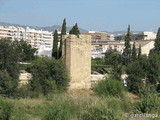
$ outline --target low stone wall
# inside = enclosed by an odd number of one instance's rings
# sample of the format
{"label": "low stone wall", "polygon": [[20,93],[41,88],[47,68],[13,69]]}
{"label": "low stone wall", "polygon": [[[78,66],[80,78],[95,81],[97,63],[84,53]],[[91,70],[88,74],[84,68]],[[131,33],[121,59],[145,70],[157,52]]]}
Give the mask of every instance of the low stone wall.
{"label": "low stone wall", "polygon": [[19,79],[19,84],[27,84],[28,82],[32,77],[33,76],[29,73],[23,70],[20,72]]}
{"label": "low stone wall", "polygon": [[99,75],[93,74],[91,74],[91,88],[93,88],[99,81],[104,80],[107,76],[108,75],[97,74]]}

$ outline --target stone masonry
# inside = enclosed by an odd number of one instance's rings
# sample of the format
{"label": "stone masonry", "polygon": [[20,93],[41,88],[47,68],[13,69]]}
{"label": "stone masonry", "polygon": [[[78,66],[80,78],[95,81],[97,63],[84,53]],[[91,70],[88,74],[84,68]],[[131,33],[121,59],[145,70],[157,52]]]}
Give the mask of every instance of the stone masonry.
{"label": "stone masonry", "polygon": [[66,35],[64,36],[63,37],[63,50],[62,52],[63,56],[67,69],[69,73],[70,81],[70,85],[69,89],[89,89],[91,86],[91,36],[89,35],[78,35],[80,36],[72,35]]}

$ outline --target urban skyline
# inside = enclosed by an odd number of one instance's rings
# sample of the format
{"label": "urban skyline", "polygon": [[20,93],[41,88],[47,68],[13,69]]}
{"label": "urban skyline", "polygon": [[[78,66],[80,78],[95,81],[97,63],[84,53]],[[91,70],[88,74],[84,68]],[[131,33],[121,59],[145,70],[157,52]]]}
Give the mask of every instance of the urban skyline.
{"label": "urban skyline", "polygon": [[78,23],[79,27],[83,28],[87,30],[106,31],[115,31],[126,30],[128,24],[132,25],[131,26],[131,30],[136,31],[146,31],[144,30],[153,31],[157,31],[158,27],[160,26],[158,13],[160,13],[160,11],[158,8],[160,4],[160,1],[156,0],[140,0],[142,1],[134,0],[129,0],[131,1],[125,0],[105,0],[107,1],[101,0],[85,0],[87,1],[81,0],[76,1],[72,0],[61,0],[57,1],[53,0],[36,0],[32,1],[30,0],[26,1],[22,0],[13,0],[15,1],[7,0],[0,0],[0,13],[1,15],[0,22],[16,23],[17,24],[33,26],[44,26],[61,25],[63,19],[66,18],[67,20],[67,26],[72,26],[76,23]]}

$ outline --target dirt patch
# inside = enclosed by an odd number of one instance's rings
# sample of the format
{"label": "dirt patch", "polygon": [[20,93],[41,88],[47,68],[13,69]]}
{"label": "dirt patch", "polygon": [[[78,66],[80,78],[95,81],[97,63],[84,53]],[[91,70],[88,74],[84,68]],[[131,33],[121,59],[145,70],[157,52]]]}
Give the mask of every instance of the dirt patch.
{"label": "dirt patch", "polygon": [[132,93],[128,92],[127,91],[127,96],[130,98],[132,103],[138,102],[139,98],[140,97]]}

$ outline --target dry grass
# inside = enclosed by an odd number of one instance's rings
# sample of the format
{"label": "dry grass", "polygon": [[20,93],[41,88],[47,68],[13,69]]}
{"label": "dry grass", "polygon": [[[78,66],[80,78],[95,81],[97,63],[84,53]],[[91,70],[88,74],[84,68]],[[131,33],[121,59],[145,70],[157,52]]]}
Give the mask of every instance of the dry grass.
{"label": "dry grass", "polygon": [[132,93],[128,92],[127,91],[127,96],[130,98],[132,103],[138,102],[140,98],[138,98],[140,97]]}
{"label": "dry grass", "polygon": [[89,89],[73,89],[75,90],[70,90],[66,93],[69,95],[83,96],[84,95],[90,95],[94,94],[93,90]]}
{"label": "dry grass", "polygon": [[[125,100],[125,101],[120,98],[112,97],[110,96],[106,97],[102,97],[96,96],[92,90],[87,90],[84,89],[80,90],[71,90],[66,93],[60,94],[53,94],[49,96],[47,97],[49,98],[43,97],[41,97],[37,99],[29,99],[31,98],[25,99],[14,100],[16,99],[10,99],[11,102],[14,103],[14,111],[11,120],[41,120],[45,114],[48,109],[48,106],[55,104],[67,103],[68,104],[72,106],[76,106],[74,107],[78,109],[77,110],[78,114],[82,114],[92,107],[95,108],[103,108],[103,107],[111,109],[114,111],[115,111],[115,115],[120,116],[126,114],[124,113],[129,111],[127,110],[131,108],[126,108],[131,105],[130,104],[127,99],[128,98],[124,98]],[[127,93],[127,94],[133,103],[138,101],[136,100],[140,99],[136,95],[129,93]],[[138,120],[140,119],[136,119],[134,120]]]}

